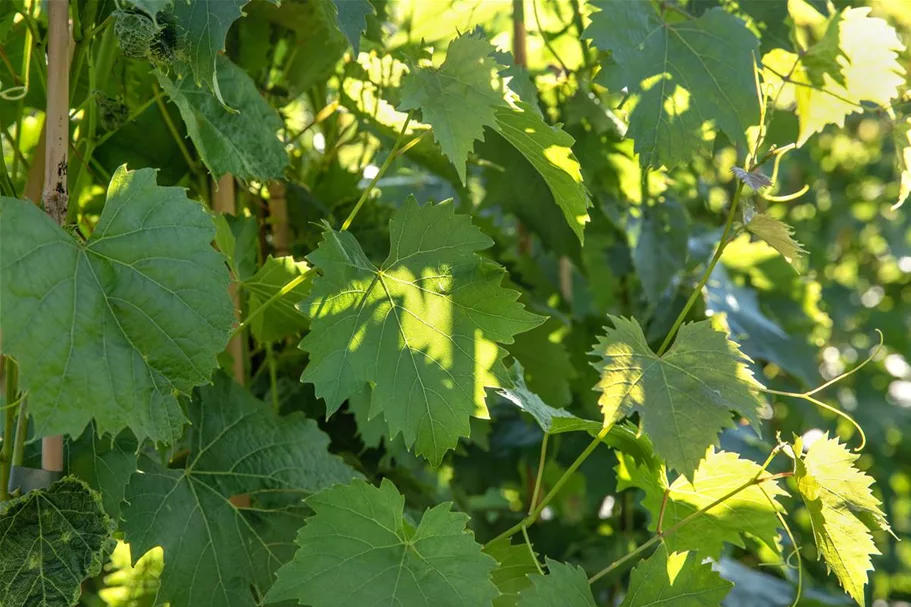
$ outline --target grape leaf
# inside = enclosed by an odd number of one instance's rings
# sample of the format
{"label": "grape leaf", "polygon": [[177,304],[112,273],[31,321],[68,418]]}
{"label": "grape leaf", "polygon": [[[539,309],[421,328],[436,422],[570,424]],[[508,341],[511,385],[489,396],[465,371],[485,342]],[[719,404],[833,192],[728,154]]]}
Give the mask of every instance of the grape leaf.
{"label": "grape leaf", "polygon": [[104,210],[92,236],[84,243],[77,242],[31,202],[0,198],[0,288],[4,349],[20,363],[21,383],[29,395],[29,407],[39,436],[58,434],[79,436],[94,415],[99,434],[116,433],[129,426],[140,441],[146,438],[172,443],[178,438],[185,418],[174,394],[207,382],[234,324],[233,306],[227,292],[228,279],[223,257],[210,246],[215,232],[211,216],[181,188],[157,186],[155,170],[130,171],[121,166],[112,177]]}
{"label": "grape leaf", "polygon": [[793,266],[802,254],[807,254],[798,241],[793,240],[793,228],[786,224],[763,213],[750,213],[745,223],[747,230],[763,240],[775,249]]}
{"label": "grape leaf", "polygon": [[530,576],[538,572],[533,556],[526,544],[512,544],[510,538],[505,538],[484,546],[483,552],[496,559],[498,566],[492,573],[490,577],[500,593],[493,601],[493,607],[514,607],[522,590],[531,586]]}
{"label": "grape leaf", "polygon": [[627,228],[632,255],[632,260],[646,296],[650,302],[656,303],[674,281],[676,274],[686,266],[688,234],[686,214],[681,206],[674,202],[669,201],[653,206],[644,205],[638,208],[638,213],[631,217]]}
{"label": "grape leaf", "polygon": [[505,105],[502,91],[493,84],[494,73],[505,69],[492,58],[494,49],[480,30],[459,36],[450,43],[444,63],[439,67],[417,67],[402,80],[400,111],[420,109],[424,121],[431,125],[434,138],[455,167],[463,185],[466,181],[466,162],[476,140],[483,140],[484,127],[496,127],[497,121],[496,107]]}
{"label": "grape leaf", "polygon": [[242,281],[247,280],[257,272],[257,242],[259,227],[255,217],[238,216],[221,213],[215,216],[216,231],[215,240],[217,247],[227,258],[228,263],[236,279]]}
{"label": "grape leaf", "polygon": [[46,489],[32,491],[21,497],[0,504],[0,604],[4,607],[24,607],[34,605],[45,607],[69,607],[78,603],[84,579],[98,574],[115,545],[113,538],[114,525],[104,512],[99,495],[79,480],[66,476]]}
{"label": "grape leaf", "polygon": [[[251,331],[259,342],[277,341],[306,330],[309,325],[309,320],[295,305],[307,298],[313,277],[309,276],[297,285],[251,321]],[[242,283],[243,290],[248,294],[248,310],[252,313],[278,293],[294,279],[308,274],[311,268],[304,262],[296,262],[293,257],[274,258],[270,255],[255,275]]]}
{"label": "grape leaf", "polygon": [[697,19],[670,23],[659,17],[648,1],[616,2],[609,0],[595,0],[591,3],[597,8],[585,33],[599,49],[612,52],[611,61],[605,63],[596,81],[618,92],[625,87],[639,98],[631,112],[627,135],[633,139],[643,167],[672,167],[710,149],[711,140],[706,138],[706,129],[711,126],[724,132],[733,143],[747,146],[745,131],[760,120],[754,75],[753,54],[758,48],[758,40],[742,21],[720,8],[709,10]]}
{"label": "grape leaf", "polygon": [[466,527],[468,516],[450,511],[451,503],[445,503],[426,510],[415,528],[404,517],[405,499],[388,479],[384,479],[378,488],[361,481],[328,489],[307,499],[306,503],[316,513],[300,531],[296,540],[299,548],[292,561],[282,568],[264,601],[297,600],[312,607],[388,604],[415,607],[473,607],[490,604],[498,591],[489,578],[497,563],[495,559],[483,553]]}
{"label": "grape leaf", "polygon": [[575,140],[559,127],[547,125],[540,114],[526,103],[519,101],[516,109],[508,107],[498,108],[495,113],[497,131],[523,155],[542,176],[571,229],[582,243],[585,224],[591,220],[587,209],[592,206],[588,192],[582,180],[581,167],[571,148]]}
{"label": "grape leaf", "polygon": [[361,34],[367,29],[366,19],[368,15],[375,15],[376,11],[369,0],[332,0],[336,10],[337,22],[340,30],[351,44],[356,55],[359,51]]}
{"label": "grape leaf", "polygon": [[608,315],[615,328],[605,328],[605,337],[599,337],[594,354],[602,359],[593,365],[603,375],[596,389],[602,392],[599,402],[607,425],[635,412],[640,414],[643,428],[669,466],[690,478],[710,445],[717,443],[717,436],[724,428],[733,426],[730,410],[734,410],[757,426],[763,402],[757,391],[758,385],[745,363],[750,361],[723,333],[713,330],[709,321],[683,324],[671,348],[660,358],[651,350],[637,321]]}
{"label": "grape leaf", "polygon": [[518,607],[597,607],[583,568],[548,559],[545,560],[548,570],[548,575],[542,576],[538,575],[530,576],[532,587],[522,591],[519,596]]}
{"label": "grape leaf", "polygon": [[[891,530],[880,507],[880,503],[869,490],[874,480],[853,465],[860,455],[849,452],[836,438],[829,438],[827,433],[812,444],[803,457],[798,457],[795,476],[798,490],[809,512],[815,540],[820,558],[824,559],[829,571],[834,573],[847,593],[863,607],[864,603],[864,587],[867,581],[867,572],[872,570],[871,556],[881,554],[873,541],[870,530]],[[802,450],[802,445],[799,441],[793,450],[799,454]]]}
{"label": "grape leaf", "polygon": [[893,125],[892,135],[895,152],[895,158],[900,177],[900,184],[899,195],[897,200],[893,207],[894,210],[902,205],[911,193],[911,118],[907,118]]}
{"label": "grape leaf", "polygon": [[164,564],[161,548],[157,548],[143,555],[133,564],[129,545],[119,540],[105,568],[104,587],[98,591],[98,595],[107,607],[154,607],[159,584],[159,580]]}
{"label": "grape leaf", "polygon": [[660,604],[672,605],[676,607],[720,607],[722,601],[734,585],[721,578],[712,568],[710,564],[702,562],[702,556],[694,552],[671,552],[662,544],[653,555],[638,565],[631,571],[629,591],[620,607],[649,607]]}
{"label": "grape leaf", "polygon": [[578,376],[563,339],[566,333],[567,326],[552,316],[543,324],[530,331],[517,335],[513,344],[507,348],[508,352],[523,365],[524,375],[528,380],[529,389],[535,391],[546,402],[558,407],[568,405],[572,400],[571,381]]}
{"label": "grape leaf", "polygon": [[[141,474],[135,474],[127,488],[123,530],[137,557],[158,545],[163,548],[165,562],[158,599],[177,607],[204,605],[215,607],[256,606],[251,586],[262,596],[270,583],[275,570],[290,557],[290,546],[280,539],[282,534],[291,532],[290,519],[299,527],[301,521],[288,512],[285,503],[280,508],[256,498],[283,495],[295,498],[300,494],[316,492],[335,483],[348,481],[356,474],[327,450],[329,439],[315,424],[298,413],[281,417],[222,373],[216,374],[213,385],[197,389],[188,411],[192,423],[185,441],[189,446],[187,469],[172,469],[145,455],[140,460]],[[255,501],[253,509],[236,508],[229,500],[233,495],[249,493]]]}
{"label": "grape leaf", "polygon": [[[220,55],[217,59],[220,86],[224,99],[221,103],[206,92],[199,89],[189,77],[178,78],[175,82],[163,74],[158,74],[158,81],[177,106],[187,127],[187,131],[206,166],[216,179],[228,173],[245,180],[265,180],[280,177],[288,162],[288,154],[276,133],[284,126],[278,114],[259,93],[254,82],[245,71],[231,62],[227,57]],[[237,110],[230,113],[222,104],[226,103]]]}
{"label": "grape leaf", "polygon": [[[651,513],[650,530],[656,531],[666,489],[670,489],[665,507],[662,529],[666,530],[755,477],[761,468],[752,461],[739,458],[737,454],[709,449],[705,458],[696,470],[692,482],[681,476],[669,484],[666,471],[662,468],[652,469],[638,465],[626,454],[618,453],[618,491],[636,486],[644,491],[643,506]],[[787,494],[775,481],[768,481],[760,485],[747,488],[683,526],[664,540],[669,550],[681,552],[699,550],[701,555],[719,559],[725,543],[745,548],[742,534],[749,533],[777,552],[779,522],[775,509],[783,511],[776,498]],[[763,495],[763,489],[773,501],[774,505]]]}
{"label": "grape leaf", "polygon": [[115,521],[119,520],[126,487],[132,475],[137,470],[137,445],[135,440],[126,432],[115,438],[97,436],[92,424],[79,439],[67,441],[67,471],[76,476],[100,493],[105,512]]}
{"label": "grape leaf", "polygon": [[799,121],[798,146],[802,146],[813,134],[822,131],[829,123],[844,127],[846,116],[864,111],[861,102],[868,102],[887,108],[903,89],[905,71],[897,55],[905,49],[894,29],[883,19],[869,17],[870,8],[848,8],[830,18],[829,33],[836,22],[840,52],[832,61],[814,60],[827,52],[814,51],[817,45],[832,45],[830,33],[808,50],[811,60],[807,61],[803,56],[781,49],[775,49],[763,56],[763,78],[766,84],[766,94],[780,107],[795,106]]}
{"label": "grape leaf", "polygon": [[367,382],[374,384],[370,417],[383,413],[393,439],[401,432],[407,446],[437,465],[460,436],[468,436],[470,415],[487,418],[484,389],[510,385],[501,359],[506,353],[497,343],[511,343],[515,334],[536,327],[543,319],[524,310],[516,301],[519,293],[500,287],[504,269],[479,257],[475,252],[489,247],[493,242],[472,224],[468,216],[455,215],[451,203],[420,205],[410,196],[390,221],[391,253],[380,267],[373,266],[351,233],[327,230],[317,250],[308,259],[323,275],[314,280],[311,296],[303,307],[311,320],[311,331],[300,344],[311,356],[301,380],[315,384],[317,395],[326,401],[328,414],[334,413],[348,397],[362,389]]}
{"label": "grape leaf", "polygon": [[558,434],[566,432],[581,431],[599,433],[603,426],[601,422],[583,419],[576,416],[564,409],[553,408],[548,405],[535,393],[530,390],[526,384],[522,365],[517,360],[510,370],[510,379],[513,387],[498,389],[498,394],[532,416],[546,434]]}
{"label": "grape leaf", "polygon": [[227,33],[233,23],[243,15],[243,8],[250,0],[180,0],[173,3],[174,9],[173,14],[180,28],[187,62],[194,76],[194,81],[197,86],[204,84],[210,88],[220,102],[225,103],[220,87],[219,78],[217,74],[217,59],[220,52],[225,50],[225,41]]}

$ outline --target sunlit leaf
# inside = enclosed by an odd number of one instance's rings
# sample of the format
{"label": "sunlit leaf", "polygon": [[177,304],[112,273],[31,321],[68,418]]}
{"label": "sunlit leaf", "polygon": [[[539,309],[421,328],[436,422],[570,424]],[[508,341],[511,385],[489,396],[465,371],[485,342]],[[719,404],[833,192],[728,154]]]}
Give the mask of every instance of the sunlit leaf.
{"label": "sunlit leaf", "polygon": [[631,574],[629,589],[621,607],[649,607],[660,604],[672,605],[676,607],[718,607],[734,585],[718,576],[709,563],[702,563],[702,554],[694,552],[670,552],[666,546],[660,545],[654,554],[634,568]]}
{"label": "sunlit leaf", "polygon": [[155,607],[157,594],[160,583],[159,579],[164,566],[162,550],[158,547],[140,556],[134,564],[131,554],[130,546],[119,540],[105,569],[104,588],[99,590],[99,597],[110,607]]}
{"label": "sunlit leaf", "polygon": [[[618,454],[618,490],[634,487],[644,490],[643,506],[650,512],[649,529],[655,532],[664,501],[665,491],[669,489],[661,528],[667,530],[694,513],[708,506],[738,487],[752,480],[761,469],[757,464],[749,460],[739,458],[737,454],[711,449],[694,473],[692,482],[681,475],[670,484],[665,469],[652,469],[638,465],[626,454]],[[768,481],[759,486],[751,486],[682,526],[663,541],[670,551],[698,551],[702,556],[719,559],[725,543],[745,548],[744,535],[749,534],[777,552],[780,523],[776,515],[776,509],[784,511],[775,499],[786,494],[776,482]],[[763,494],[763,489],[773,501],[769,502]]]}
{"label": "sunlit leaf", "polygon": [[486,417],[485,388],[510,385],[501,360],[505,352],[497,343],[511,343],[515,334],[536,327],[543,319],[524,310],[516,301],[519,293],[500,287],[503,269],[476,254],[493,243],[464,216],[454,214],[450,203],[420,205],[410,196],[390,221],[391,245],[389,256],[379,268],[369,261],[351,233],[327,230],[319,247],[308,259],[323,275],[314,280],[311,296],[304,308],[311,320],[311,331],[300,344],[311,356],[301,380],[315,384],[317,395],[326,400],[329,415],[369,382],[374,384],[370,416],[383,414],[393,438],[402,432],[406,445],[435,464],[469,432],[469,416]]}
{"label": "sunlit leaf", "polygon": [[[874,481],[854,465],[860,455],[849,452],[837,438],[830,438],[827,433],[812,444],[804,456],[798,457],[796,472],[797,488],[808,509],[819,555],[825,562],[829,571],[834,573],[847,593],[861,605],[865,604],[864,586],[867,582],[867,572],[872,570],[871,556],[880,554],[871,536],[871,530],[891,530],[880,507],[880,501],[873,496],[870,488]],[[802,445],[799,441],[794,450],[800,453]]]}
{"label": "sunlit leaf", "polygon": [[417,68],[402,81],[402,100],[398,109],[402,111],[420,109],[423,120],[433,126],[433,136],[456,169],[462,182],[466,182],[466,161],[474,146],[475,141],[483,140],[484,127],[494,127],[497,122],[496,107],[505,105],[502,92],[494,83],[495,74],[504,68],[493,59],[494,48],[479,30],[457,37],[449,46],[445,60],[440,67]]}
{"label": "sunlit leaf", "polygon": [[893,125],[893,129],[892,133],[895,150],[895,157],[897,166],[900,176],[900,186],[898,199],[892,208],[897,208],[901,206],[911,193],[911,119],[906,119]]}
{"label": "sunlit leaf", "polygon": [[778,251],[792,266],[806,251],[793,237],[794,231],[792,227],[764,213],[751,213],[748,219],[745,215],[745,225],[748,231],[760,238]]}
{"label": "sunlit leaf", "polygon": [[651,350],[637,321],[608,315],[615,328],[605,328],[605,337],[599,337],[593,355],[601,358],[595,365],[602,377],[596,388],[602,393],[599,402],[607,425],[635,412],[640,414],[643,428],[669,466],[690,478],[705,455],[707,447],[717,443],[718,434],[725,428],[733,426],[731,409],[757,425],[763,402],[757,391],[758,385],[746,365],[749,360],[723,333],[713,330],[709,321],[683,324],[671,348],[660,357]]}
{"label": "sunlit leaf", "polygon": [[220,88],[226,103],[237,111],[231,112],[205,91],[198,88],[190,77],[172,79],[162,74],[158,74],[158,80],[180,111],[190,137],[209,171],[217,178],[228,173],[245,180],[265,180],[281,176],[283,170],[288,163],[288,154],[276,134],[283,125],[280,116],[260,95],[253,80],[241,69],[224,56],[219,54],[217,61]]}
{"label": "sunlit leaf", "polygon": [[546,562],[548,574],[544,576],[537,575],[531,576],[532,587],[522,591],[519,596],[518,607],[596,607],[596,603],[592,594],[585,571],[580,567],[567,564],[547,558]]}
{"label": "sunlit leaf", "polygon": [[70,607],[78,602],[84,580],[99,573],[105,560],[115,546],[113,538],[114,524],[104,511],[99,495],[79,480],[67,476],[46,489],[31,491],[22,497],[0,504],[0,603],[5,607]]}
{"label": "sunlit leaf", "polygon": [[697,19],[666,23],[655,11],[650,2],[638,1],[617,2],[610,0],[595,0],[591,3],[598,9],[584,33],[599,49],[612,52],[611,60],[604,63],[598,81],[618,93],[624,88],[639,98],[631,112],[628,136],[633,139],[643,167],[672,167],[710,149],[714,130],[721,130],[733,143],[746,145],[745,131],[759,122],[759,109],[754,77],[754,53],[758,48],[758,40],[742,21],[720,8],[709,10]]}
{"label": "sunlit leaf", "polygon": [[224,258],[210,246],[215,232],[211,217],[199,204],[188,199],[183,188],[157,186],[155,170],[130,171],[121,166],[113,176],[102,215],[89,240],[80,243],[31,202],[0,198],[0,286],[4,350],[20,362],[22,388],[29,391],[29,412],[34,418],[38,435],[67,434],[78,437],[94,416],[99,434],[116,434],[128,426],[140,440],[147,438],[172,443],[178,438],[185,418],[175,396],[207,381],[235,323]]}
{"label": "sunlit leaf", "polygon": [[844,127],[846,116],[864,111],[861,102],[868,102],[887,108],[903,89],[905,71],[897,56],[905,48],[894,29],[885,20],[869,17],[870,8],[848,8],[830,18],[830,28],[826,35],[817,45],[827,45],[827,53],[814,53],[815,46],[810,49],[810,58],[831,53],[833,22],[837,25],[839,53],[830,61],[808,61],[800,55],[781,49],[773,49],[762,58],[763,78],[766,84],[766,94],[781,107],[796,106],[800,127],[797,145],[801,146],[814,134],[831,124]]}
{"label": "sunlit leaf", "polygon": [[[262,596],[271,584],[274,572],[291,557],[290,535],[304,520],[288,506],[305,495],[357,476],[341,460],[327,451],[329,440],[314,422],[297,413],[281,417],[223,374],[217,374],[214,385],[198,389],[188,409],[192,424],[184,441],[190,446],[186,469],[164,467],[156,458],[141,456],[141,473],[134,475],[126,491],[127,506],[123,510],[125,539],[138,556],[157,546],[163,547],[165,563],[158,600],[170,602],[172,607],[252,607],[258,604],[250,588]],[[238,508],[229,499],[236,494],[251,494],[254,508]],[[274,504],[268,497],[286,495],[288,503]]]}
{"label": "sunlit leaf", "polygon": [[574,139],[560,128],[547,125],[539,113],[526,103],[517,102],[518,109],[500,107],[496,111],[496,130],[508,141],[531,163],[544,179],[570,227],[581,242],[585,225],[590,219],[587,209],[592,206],[587,189],[583,183],[580,165],[572,150]]}
{"label": "sunlit leaf", "polygon": [[292,599],[314,607],[337,607],[373,604],[404,605],[418,607],[475,607],[490,604],[498,592],[490,577],[498,562],[483,552],[467,529],[468,516],[450,511],[451,504],[445,503],[424,511],[416,527],[404,518],[405,499],[388,479],[384,479],[378,488],[361,481],[331,488],[309,498],[306,503],[316,513],[300,531],[296,540],[299,548],[292,561],[279,571],[277,581],[265,598],[266,603]]}

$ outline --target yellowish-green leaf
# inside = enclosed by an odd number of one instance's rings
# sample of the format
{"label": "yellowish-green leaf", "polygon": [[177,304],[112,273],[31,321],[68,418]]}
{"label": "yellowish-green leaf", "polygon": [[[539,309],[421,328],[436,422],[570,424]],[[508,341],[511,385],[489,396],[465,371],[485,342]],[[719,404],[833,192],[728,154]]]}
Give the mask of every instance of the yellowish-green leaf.
{"label": "yellowish-green leaf", "polygon": [[[761,468],[752,461],[739,458],[737,454],[721,451],[710,448],[689,482],[683,475],[669,484],[665,468],[653,469],[636,464],[630,455],[618,453],[618,490],[634,487],[644,490],[643,506],[652,514],[648,529],[656,532],[665,492],[669,489],[662,526],[665,531],[755,477]],[[702,556],[719,559],[725,543],[745,548],[743,534],[749,534],[758,539],[774,550],[778,551],[779,523],[775,510],[783,510],[775,499],[788,494],[775,481],[766,481],[761,486],[750,486],[680,528],[663,540],[671,551],[699,551]],[[773,501],[769,501],[763,494],[763,489]]]}
{"label": "yellowish-green leaf", "polygon": [[800,256],[806,254],[806,250],[801,247],[803,246],[792,237],[794,231],[792,227],[764,213],[750,213],[745,223],[747,230],[766,242],[775,249],[793,266]]}
{"label": "yellowish-green leaf", "polygon": [[[781,49],[773,49],[762,58],[763,76],[768,97],[780,107],[796,107],[799,123],[798,147],[802,145],[814,134],[831,124],[843,127],[847,116],[864,111],[861,102],[868,102],[886,108],[897,98],[904,83],[905,71],[897,57],[905,48],[894,29],[883,19],[869,17],[870,8],[845,8],[841,13],[830,17],[830,27],[821,41],[809,49],[809,61],[794,53]],[[839,53],[833,56],[831,51],[834,21],[837,25]],[[818,57],[829,57],[830,60],[820,61]],[[825,45],[821,51],[817,45]]]}
{"label": "yellowish-green leaf", "polygon": [[758,384],[745,364],[750,361],[724,333],[713,330],[709,321],[683,324],[671,348],[660,357],[652,351],[637,321],[608,315],[615,328],[605,328],[605,336],[599,337],[593,354],[601,359],[593,365],[602,375],[596,387],[602,393],[599,402],[607,425],[635,412],[639,412],[643,428],[669,467],[691,478],[710,445],[717,444],[718,434],[725,428],[733,426],[732,410],[758,426],[763,401],[758,392]]}
{"label": "yellowish-green leaf", "polygon": [[873,496],[870,488],[874,480],[854,466],[859,455],[848,451],[838,440],[826,434],[811,445],[804,457],[798,457],[796,473],[797,486],[810,514],[814,536],[820,558],[824,559],[829,571],[834,573],[845,590],[860,605],[864,606],[864,587],[867,581],[867,572],[873,569],[871,556],[880,554],[871,535],[871,530],[891,530],[880,507],[880,501]]}
{"label": "yellowish-green leaf", "polygon": [[652,607],[656,605],[666,605],[676,607],[719,607],[733,586],[714,571],[709,563],[703,563],[703,554],[694,552],[669,552],[669,548],[662,543],[653,555],[632,570],[629,588],[621,607]]}
{"label": "yellowish-green leaf", "polygon": [[893,139],[895,150],[895,157],[900,176],[900,183],[899,196],[893,208],[897,208],[901,206],[911,193],[911,118],[907,118],[893,125]]}

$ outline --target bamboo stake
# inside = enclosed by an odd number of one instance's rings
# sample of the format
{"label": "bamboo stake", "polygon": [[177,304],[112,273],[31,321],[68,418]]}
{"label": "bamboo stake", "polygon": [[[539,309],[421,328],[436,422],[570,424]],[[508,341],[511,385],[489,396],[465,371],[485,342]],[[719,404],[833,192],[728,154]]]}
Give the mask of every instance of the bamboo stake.
{"label": "bamboo stake", "polygon": [[[217,213],[235,215],[236,211],[236,195],[234,177],[230,174],[225,174],[213,184],[212,203],[213,210]],[[243,351],[243,336],[239,334],[232,337],[227,346],[227,350],[233,359],[233,372],[235,380],[240,384],[244,386],[246,373]],[[236,283],[232,282],[229,289],[234,305],[235,313],[240,323],[240,294]]]}
{"label": "bamboo stake", "polygon": [[269,188],[269,208],[270,222],[272,226],[273,246],[277,257],[289,256],[290,252],[290,239],[287,207],[286,186],[284,182],[276,180],[270,183]]}
{"label": "bamboo stake", "polygon": [[[62,227],[65,223],[68,206],[67,180],[69,133],[69,63],[70,33],[68,12],[69,0],[48,0],[48,10],[47,93],[45,175],[42,199],[45,211]],[[42,468],[49,471],[63,471],[63,437],[58,435],[42,438]]]}

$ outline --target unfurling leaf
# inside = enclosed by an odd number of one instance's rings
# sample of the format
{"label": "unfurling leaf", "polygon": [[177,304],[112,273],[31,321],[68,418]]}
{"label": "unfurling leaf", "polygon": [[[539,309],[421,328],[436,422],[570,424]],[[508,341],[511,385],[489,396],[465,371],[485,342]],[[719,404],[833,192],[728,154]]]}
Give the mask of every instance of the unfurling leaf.
{"label": "unfurling leaf", "polygon": [[265,598],[266,603],[292,599],[313,607],[341,607],[382,604],[415,607],[476,607],[490,604],[499,592],[489,577],[497,564],[496,559],[484,554],[466,527],[468,516],[450,511],[451,504],[445,503],[426,510],[415,528],[404,516],[405,499],[389,480],[384,479],[379,488],[360,481],[326,490],[307,499],[307,504],[315,513],[300,531],[296,540],[299,548],[293,559],[278,572],[277,580]]}
{"label": "unfurling leaf", "polygon": [[38,436],[60,434],[79,435],[94,416],[99,434],[116,434],[128,426],[141,441],[147,438],[172,444],[179,437],[185,418],[175,395],[207,382],[235,322],[224,258],[210,246],[215,233],[212,218],[200,204],[188,199],[183,188],[157,186],[155,170],[129,171],[123,166],[114,173],[101,217],[88,241],[79,243],[33,203],[0,197],[0,292],[4,350],[20,362],[21,382],[29,394],[29,413],[34,416]]}
{"label": "unfurling leaf", "polygon": [[[869,490],[874,480],[853,465],[860,455],[851,453],[835,438],[829,438],[827,433],[811,445],[805,456],[798,456],[795,476],[798,489],[809,511],[815,540],[820,558],[824,559],[829,571],[834,573],[847,593],[863,607],[864,603],[864,587],[867,581],[867,572],[873,569],[870,556],[880,554],[873,541],[870,530],[891,530],[880,507],[880,503]],[[800,453],[802,447],[798,443],[793,451]]]}
{"label": "unfurling leaf", "polygon": [[363,389],[368,382],[374,384],[370,417],[383,413],[393,438],[402,432],[406,445],[436,465],[461,436],[469,435],[469,416],[486,417],[485,389],[510,385],[502,359],[506,352],[497,343],[511,343],[515,334],[537,327],[544,319],[526,311],[517,301],[518,293],[499,286],[504,273],[501,267],[483,259],[475,252],[488,248],[493,243],[464,216],[454,214],[451,203],[419,205],[411,196],[390,220],[390,254],[379,268],[367,259],[360,245],[349,232],[326,231],[318,249],[308,259],[323,275],[314,280],[311,296],[303,308],[311,319],[311,331],[300,344],[311,356],[301,380],[315,384],[317,395],[326,401],[328,415],[336,411],[347,398]]}
{"label": "unfurling leaf", "polygon": [[754,77],[754,53],[758,48],[758,40],[742,21],[720,8],[709,10],[697,19],[671,23],[660,18],[649,1],[594,0],[593,5],[598,8],[584,34],[600,49],[612,53],[610,62],[605,62],[597,80],[615,92],[627,87],[631,95],[638,97],[632,110],[627,135],[633,139],[643,167],[673,167],[710,148],[712,130],[721,130],[734,143],[746,146],[746,130],[759,122],[759,108]]}
{"label": "unfurling leaf", "polygon": [[608,315],[615,328],[605,328],[605,337],[600,337],[592,354],[601,358],[593,365],[602,375],[596,389],[602,392],[599,402],[604,416],[604,423],[609,425],[634,412],[640,413],[643,428],[668,466],[691,478],[710,445],[716,444],[718,435],[724,428],[733,426],[731,409],[757,425],[763,402],[757,390],[759,386],[746,366],[749,359],[723,333],[713,330],[708,320],[683,325],[670,349],[660,357],[650,349],[640,326],[636,321]]}
{"label": "unfurling leaf", "polygon": [[771,179],[757,169],[753,171],[748,171],[740,167],[734,167],[732,170],[733,174],[743,183],[752,189],[758,191],[770,187],[772,183]]}
{"label": "unfurling leaf", "polygon": [[[299,510],[292,507],[305,495],[354,478],[357,474],[327,450],[329,439],[315,424],[298,413],[282,417],[220,372],[212,385],[197,390],[188,411],[192,423],[184,440],[189,449],[186,469],[166,467],[148,455],[141,458],[141,473],[135,474],[127,488],[123,529],[136,557],[159,545],[163,548],[165,562],[158,599],[175,607],[252,607],[258,604],[251,588],[261,597],[272,583],[274,572],[291,557],[290,537],[304,520]],[[250,494],[254,508],[238,508],[229,500],[237,494]]]}
{"label": "unfurling leaf", "polygon": [[505,68],[493,59],[494,48],[479,30],[457,37],[449,46],[445,60],[440,67],[417,68],[402,81],[402,101],[398,109],[402,111],[421,109],[422,120],[432,125],[434,138],[455,167],[462,182],[466,182],[466,161],[474,146],[475,141],[483,140],[484,127],[495,127],[497,122],[496,108],[506,105],[502,91],[495,84],[496,74]]}
{"label": "unfurling leaf", "polygon": [[[796,106],[799,123],[798,146],[802,146],[811,136],[832,123],[843,128],[847,115],[864,111],[861,102],[869,102],[885,108],[890,106],[904,84],[904,69],[898,59],[898,54],[905,49],[894,29],[883,19],[869,17],[870,8],[847,8],[831,17],[825,36],[804,54],[797,54],[781,49],[775,49],[763,56],[763,79],[766,84],[766,96],[780,107]],[[837,54],[832,50],[833,37],[836,30],[838,38]],[[824,62],[818,59],[823,56],[829,57]]]}
{"label": "unfurling leaf", "polygon": [[702,554],[695,552],[669,552],[668,547],[662,544],[653,555],[634,568],[631,574],[629,590],[621,607],[650,607],[661,604],[676,607],[718,607],[734,585],[720,577],[712,568],[710,564],[702,562]]}
{"label": "unfurling leaf", "polygon": [[519,596],[518,607],[596,607],[596,603],[592,594],[585,571],[580,567],[567,564],[547,558],[546,563],[548,574],[544,576],[538,575],[530,576],[532,587],[522,591]]}
{"label": "unfurling leaf", "polygon": [[806,254],[806,250],[802,248],[801,244],[793,239],[794,228],[764,213],[753,213],[745,224],[747,230],[766,242],[780,253],[790,264],[794,265],[801,255]]}
{"label": "unfurling leaf", "polygon": [[0,604],[4,607],[68,607],[78,603],[84,579],[98,574],[115,545],[113,537],[114,525],[103,509],[100,496],[82,482],[67,476],[46,489],[31,491],[22,497],[0,504]]}
{"label": "unfurling leaf", "polygon": [[[618,491],[634,486],[644,491],[643,505],[651,515],[649,529],[656,532],[665,492],[669,488],[661,529],[666,530],[754,478],[761,468],[755,462],[739,458],[737,454],[710,449],[696,470],[692,482],[681,476],[669,484],[665,469],[651,469],[636,464],[628,454],[618,454]],[[745,548],[743,536],[748,534],[760,540],[773,550],[778,552],[779,521],[775,511],[784,509],[775,501],[777,497],[787,495],[776,482],[768,481],[762,484],[748,487],[679,528],[663,540],[670,551],[698,551],[702,556],[719,559],[725,543]]]}

